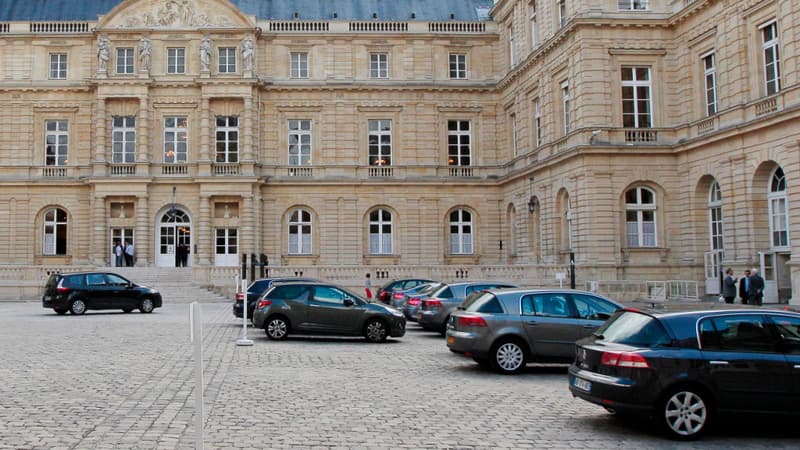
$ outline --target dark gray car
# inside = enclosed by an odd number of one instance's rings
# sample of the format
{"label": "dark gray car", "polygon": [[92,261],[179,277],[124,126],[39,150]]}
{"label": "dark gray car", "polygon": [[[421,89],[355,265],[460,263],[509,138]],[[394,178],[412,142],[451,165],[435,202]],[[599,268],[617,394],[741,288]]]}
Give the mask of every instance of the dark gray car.
{"label": "dark gray car", "polygon": [[452,312],[470,295],[488,289],[515,288],[519,286],[510,283],[491,281],[472,281],[458,283],[444,284],[427,298],[422,300],[417,316],[417,322],[425,329],[431,331],[437,331],[444,335],[446,330],[447,323]]}
{"label": "dark gray car", "polygon": [[471,299],[462,305],[463,309],[453,312],[447,327],[447,345],[454,352],[470,355],[478,363],[506,374],[518,373],[530,362],[557,362],[570,363],[574,358],[575,341],[590,335],[623,305],[601,296],[589,292],[557,289],[553,290],[537,289],[513,289],[509,290],[490,290]]}
{"label": "dark gray car", "polygon": [[410,321],[417,321],[417,317],[422,300],[429,297],[434,291],[435,293],[443,283],[435,283],[430,284],[425,288],[413,294],[406,295],[403,303],[402,310],[406,319]]}
{"label": "dark gray car", "polygon": [[367,340],[374,342],[384,341],[388,337],[400,337],[404,335],[406,321],[401,312],[386,305],[370,302],[339,286],[320,282],[306,282],[275,285],[259,299],[253,317],[254,328],[263,328],[270,339],[277,340],[285,339],[289,333],[355,336],[363,335]]}

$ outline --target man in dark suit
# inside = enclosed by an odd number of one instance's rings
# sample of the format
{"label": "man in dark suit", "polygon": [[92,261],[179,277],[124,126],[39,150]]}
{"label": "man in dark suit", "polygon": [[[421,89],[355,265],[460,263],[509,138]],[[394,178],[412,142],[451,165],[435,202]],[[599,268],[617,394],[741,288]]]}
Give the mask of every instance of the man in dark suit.
{"label": "man in dark suit", "polygon": [[750,270],[745,270],[743,279],[742,277],[739,284],[739,295],[741,299],[742,304],[748,304],[749,280],[750,274],[751,274]]}
{"label": "man in dark suit", "polygon": [[758,270],[754,268],[751,272],[748,294],[749,298],[748,300],[748,304],[753,305],[762,305],[763,299],[763,293],[765,285],[764,279],[758,274]]}

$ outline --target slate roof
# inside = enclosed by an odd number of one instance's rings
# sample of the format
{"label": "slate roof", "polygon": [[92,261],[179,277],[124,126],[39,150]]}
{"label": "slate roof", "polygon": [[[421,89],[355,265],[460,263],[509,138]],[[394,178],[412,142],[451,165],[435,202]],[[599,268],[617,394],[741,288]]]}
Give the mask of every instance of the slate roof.
{"label": "slate roof", "polygon": [[[373,13],[377,13],[377,20],[428,21],[449,21],[452,13],[456,21],[470,21],[489,20],[488,13],[493,4],[493,0],[229,0],[247,15],[255,15],[258,19],[277,20],[289,20],[294,18],[294,13],[298,11],[300,20],[373,20]],[[99,16],[107,13],[124,0],[0,0],[0,22],[11,21],[94,21]],[[333,18],[333,13],[337,13],[337,18]]]}

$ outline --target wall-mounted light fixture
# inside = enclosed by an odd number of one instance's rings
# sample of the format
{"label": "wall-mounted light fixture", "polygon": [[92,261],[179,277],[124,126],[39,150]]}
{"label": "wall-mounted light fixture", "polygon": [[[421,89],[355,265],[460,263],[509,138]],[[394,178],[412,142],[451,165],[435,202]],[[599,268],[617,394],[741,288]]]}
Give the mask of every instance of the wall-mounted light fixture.
{"label": "wall-mounted light fixture", "polygon": [[536,207],[536,202],[533,195],[532,184],[534,177],[532,176],[530,177],[529,178],[529,200],[527,204],[529,212],[532,214],[535,213]]}

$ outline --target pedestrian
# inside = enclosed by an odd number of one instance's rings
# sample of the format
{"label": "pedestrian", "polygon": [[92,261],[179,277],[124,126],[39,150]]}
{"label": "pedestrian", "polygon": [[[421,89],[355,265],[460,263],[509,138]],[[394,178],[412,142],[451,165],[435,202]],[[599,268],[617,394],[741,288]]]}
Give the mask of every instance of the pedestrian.
{"label": "pedestrian", "polygon": [[185,245],[186,244],[180,243],[182,244],[178,244],[176,251],[176,267],[185,267],[186,251],[187,251]]}
{"label": "pedestrian", "polygon": [[758,269],[752,268],[750,278],[749,276],[748,304],[761,306],[763,302],[763,293],[765,285],[764,279],[758,274]]}
{"label": "pedestrian", "polygon": [[124,252],[125,262],[126,266],[131,267],[134,265],[134,249],[133,244],[128,241],[125,241]]}
{"label": "pedestrian", "polygon": [[115,266],[118,267],[122,267],[123,265],[123,249],[119,241],[115,241],[114,251],[115,261]]}
{"label": "pedestrian", "polygon": [[736,296],[736,280],[733,276],[733,272],[732,268],[727,268],[725,272],[726,276],[723,280],[722,295],[724,299],[726,304],[732,304]]}
{"label": "pedestrian", "polygon": [[750,281],[749,278],[751,273],[749,269],[744,271],[744,277],[741,278],[739,286],[739,295],[741,299],[741,304],[748,304],[749,290],[749,285]]}
{"label": "pedestrian", "polygon": [[371,275],[370,273],[366,273],[365,284],[365,290],[366,296],[368,300],[372,299],[371,284]]}

